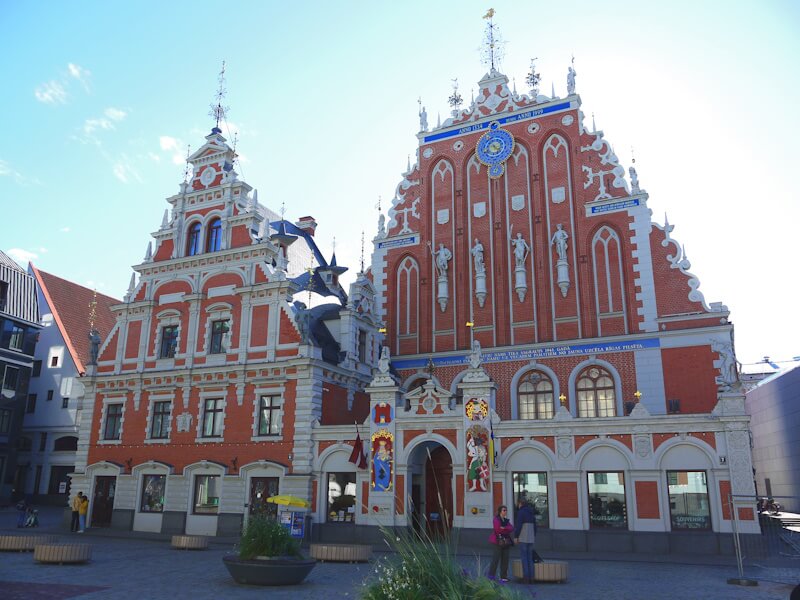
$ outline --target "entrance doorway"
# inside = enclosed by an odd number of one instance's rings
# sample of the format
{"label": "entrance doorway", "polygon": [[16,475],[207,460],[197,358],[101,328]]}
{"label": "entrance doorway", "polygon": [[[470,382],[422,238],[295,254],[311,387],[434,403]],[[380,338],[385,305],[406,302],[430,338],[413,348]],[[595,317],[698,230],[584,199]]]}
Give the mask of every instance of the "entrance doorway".
{"label": "entrance doorway", "polygon": [[453,520],[453,476],[452,459],[448,450],[437,442],[426,442],[413,450],[409,460],[409,477],[411,481],[409,514],[412,527],[420,533],[424,533],[432,537],[440,537],[452,528]]}
{"label": "entrance doorway", "polygon": [[273,503],[268,503],[267,499],[278,494],[279,484],[279,478],[275,477],[253,477],[250,481],[249,516],[265,516],[273,518],[277,518],[277,505]]}
{"label": "entrance doorway", "polygon": [[97,476],[95,479],[94,494],[91,510],[91,527],[109,527],[111,524],[115,494],[116,480],[116,476]]}

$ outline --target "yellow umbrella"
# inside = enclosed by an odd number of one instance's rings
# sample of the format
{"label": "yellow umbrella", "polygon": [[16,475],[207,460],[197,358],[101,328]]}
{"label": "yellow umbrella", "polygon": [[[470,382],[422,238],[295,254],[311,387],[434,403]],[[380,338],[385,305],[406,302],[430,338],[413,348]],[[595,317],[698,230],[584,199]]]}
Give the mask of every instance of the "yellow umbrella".
{"label": "yellow umbrella", "polygon": [[287,495],[276,495],[267,499],[268,502],[291,507],[309,508],[311,503],[306,500],[295,496]]}

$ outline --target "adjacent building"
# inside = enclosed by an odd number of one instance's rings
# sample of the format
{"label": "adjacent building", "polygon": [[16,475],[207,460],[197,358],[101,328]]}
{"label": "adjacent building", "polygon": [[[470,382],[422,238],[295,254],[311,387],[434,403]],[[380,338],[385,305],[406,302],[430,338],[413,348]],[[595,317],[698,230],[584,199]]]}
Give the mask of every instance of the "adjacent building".
{"label": "adjacent building", "polygon": [[27,403],[31,402],[28,392],[39,329],[39,313],[34,279],[4,253],[0,251],[0,505],[22,498],[28,483],[30,464],[27,454],[30,450],[30,440],[20,435]]}

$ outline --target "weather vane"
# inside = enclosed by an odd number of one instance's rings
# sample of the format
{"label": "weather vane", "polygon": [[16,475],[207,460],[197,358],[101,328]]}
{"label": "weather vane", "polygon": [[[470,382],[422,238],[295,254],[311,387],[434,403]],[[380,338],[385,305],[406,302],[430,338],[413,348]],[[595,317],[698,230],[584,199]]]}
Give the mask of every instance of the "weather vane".
{"label": "weather vane", "polygon": [[188,182],[191,168],[189,161],[191,145],[187,143],[187,150],[185,162],[184,175],[184,182]]}
{"label": "weather vane", "polygon": [[361,236],[361,251],[360,266],[361,264],[360,272],[363,273],[364,271],[364,232],[362,229]]}
{"label": "weather vane", "polygon": [[211,110],[208,114],[216,120],[215,129],[219,129],[220,121],[225,119],[230,106],[223,106],[222,102],[226,95],[226,89],[224,88],[225,80],[225,61],[223,61],[221,70],[218,78],[219,86],[215,96],[215,103],[211,103]]}
{"label": "weather vane", "polygon": [[89,305],[89,312],[88,319],[90,331],[95,329],[95,323],[97,315],[96,306],[97,308],[97,293],[96,288],[93,293],[93,298]]}
{"label": "weather vane", "polygon": [[499,28],[493,23],[494,9],[490,8],[482,18],[488,20],[485,31],[484,44],[482,51],[483,63],[490,67],[491,71],[494,71],[502,57],[503,41],[500,35]]}
{"label": "weather vane", "polygon": [[532,58],[531,61],[530,71],[527,75],[525,80],[527,84],[530,89],[533,100],[535,100],[538,95],[539,84],[541,78],[540,74],[536,72],[535,66],[535,62],[538,58]]}
{"label": "weather vane", "polygon": [[459,112],[460,105],[461,105],[463,100],[458,90],[458,82],[457,78],[451,80],[452,82],[453,94],[448,98],[448,102],[452,109],[451,113],[453,117],[457,117]]}

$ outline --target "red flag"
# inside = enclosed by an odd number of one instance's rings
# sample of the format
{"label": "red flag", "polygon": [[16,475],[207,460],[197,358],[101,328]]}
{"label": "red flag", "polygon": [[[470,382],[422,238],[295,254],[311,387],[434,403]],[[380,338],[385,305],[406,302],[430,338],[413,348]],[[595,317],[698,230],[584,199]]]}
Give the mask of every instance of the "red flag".
{"label": "red flag", "polygon": [[[365,468],[366,464],[366,460],[363,455],[363,444],[360,437],[360,434],[357,434],[350,457],[349,458],[349,462],[355,464],[360,468]],[[364,467],[361,466],[363,461]]]}
{"label": "red flag", "polygon": [[368,465],[366,455],[364,451],[360,452],[360,456],[358,461],[357,466],[360,469],[367,469]]}

